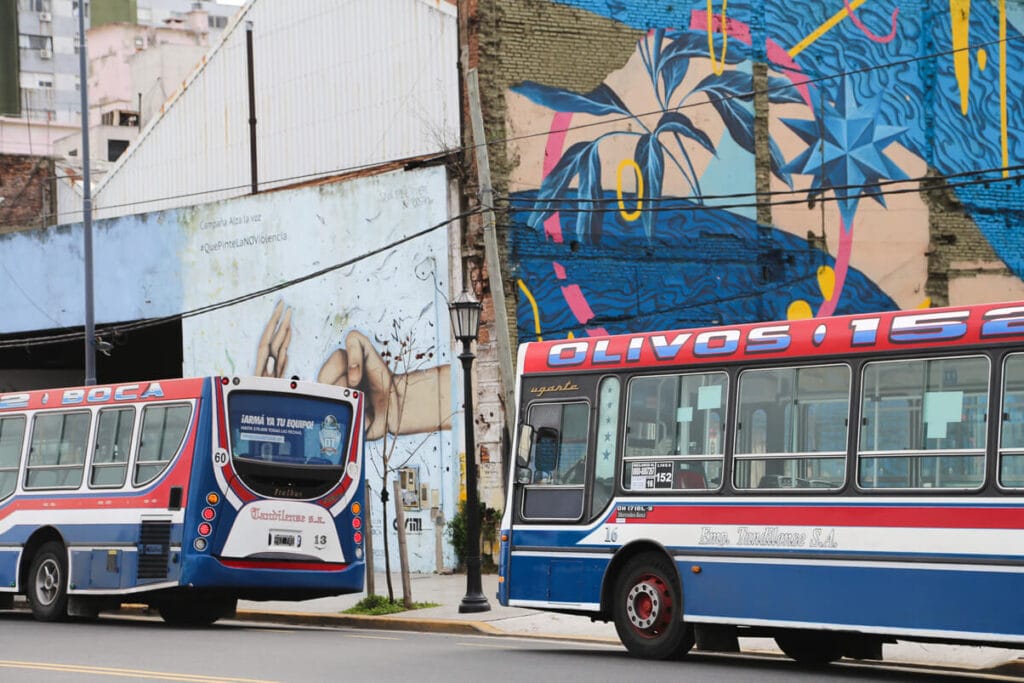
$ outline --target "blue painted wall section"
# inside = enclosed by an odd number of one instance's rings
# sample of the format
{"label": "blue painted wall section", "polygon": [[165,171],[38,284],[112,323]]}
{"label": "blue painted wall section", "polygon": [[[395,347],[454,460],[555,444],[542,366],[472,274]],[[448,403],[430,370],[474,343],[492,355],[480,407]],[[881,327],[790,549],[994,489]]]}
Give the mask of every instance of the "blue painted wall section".
{"label": "blue painted wall section", "polygon": [[[763,3],[711,1],[561,0],[555,4],[578,9],[640,31],[635,56],[589,93],[534,79],[511,84],[505,99],[515,129],[547,134],[511,142],[512,158],[532,157],[544,168],[538,177],[524,163],[510,178],[510,265],[518,290],[519,340],[850,313],[929,305],[936,233],[951,222],[977,236],[978,248],[960,245],[952,257],[995,275],[988,286],[948,287],[937,303],[972,303],[955,298],[996,300],[1018,297],[1024,289],[1024,101],[1018,96],[1024,85],[1024,4],[1019,0],[835,0],[772,0]],[[925,230],[913,255],[919,275],[890,276],[886,261],[905,247],[884,237],[913,229]],[[754,63],[767,63],[767,110],[754,112]],[[758,196],[754,177],[759,164],[768,168],[771,193]],[[950,199],[940,208],[920,184],[924,175]],[[757,224],[757,198],[772,206],[772,224]],[[767,130],[767,144],[757,150],[755,128]]]}

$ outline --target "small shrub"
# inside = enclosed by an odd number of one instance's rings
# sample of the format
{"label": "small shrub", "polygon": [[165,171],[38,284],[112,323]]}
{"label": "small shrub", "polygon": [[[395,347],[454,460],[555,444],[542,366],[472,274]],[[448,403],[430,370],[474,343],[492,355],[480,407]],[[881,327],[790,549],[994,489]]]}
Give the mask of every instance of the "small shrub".
{"label": "small shrub", "polygon": [[[388,615],[406,611],[401,601],[390,601],[386,596],[380,595],[368,595],[352,607],[343,611],[346,614],[376,616]],[[420,602],[413,603],[413,609],[425,609],[439,606],[438,603]]]}
{"label": "small shrub", "polygon": [[[486,569],[494,569],[493,559],[487,552],[496,540],[502,512],[489,507],[481,501],[480,506],[480,521],[482,566]],[[465,501],[460,501],[457,512],[447,525],[446,530],[447,535],[454,548],[460,568],[465,566],[466,552],[466,528]]]}

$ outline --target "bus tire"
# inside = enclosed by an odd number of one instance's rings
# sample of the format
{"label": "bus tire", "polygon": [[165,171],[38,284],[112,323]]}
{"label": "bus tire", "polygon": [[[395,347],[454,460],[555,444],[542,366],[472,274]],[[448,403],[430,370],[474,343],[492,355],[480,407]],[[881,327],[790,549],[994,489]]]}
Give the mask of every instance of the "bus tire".
{"label": "bus tire", "polygon": [[693,631],[682,619],[682,596],[675,565],[664,554],[651,552],[638,555],[629,560],[617,577],[613,597],[613,618],[619,638],[630,654],[637,657],[659,660],[680,657],[686,654],[693,646]]}
{"label": "bus tire", "polygon": [[42,545],[33,558],[28,577],[28,584],[26,588],[26,596],[30,604],[33,615],[39,621],[52,622],[66,619],[68,602],[67,587],[68,583],[66,550],[61,542],[51,541]]}
{"label": "bus tire", "polygon": [[838,660],[844,655],[844,644],[842,638],[834,634],[818,631],[791,631],[775,635],[775,640],[780,649],[790,658],[802,664],[809,666],[823,666]]}

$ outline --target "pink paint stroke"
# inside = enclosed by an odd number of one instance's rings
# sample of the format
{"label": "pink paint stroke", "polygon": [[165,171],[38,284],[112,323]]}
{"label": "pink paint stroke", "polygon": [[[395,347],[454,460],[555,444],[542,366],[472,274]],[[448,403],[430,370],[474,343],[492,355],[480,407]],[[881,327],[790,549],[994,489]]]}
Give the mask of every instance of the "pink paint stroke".
{"label": "pink paint stroke", "polygon": [[[595,316],[580,288],[578,284],[573,284],[561,288],[564,297],[577,321],[584,325],[594,318]],[[588,327],[587,332],[589,336],[600,336],[609,334],[604,328],[590,329]]]}
{"label": "pink paint stroke", "polygon": [[850,226],[841,225],[839,248],[835,266],[835,278],[832,296],[829,300],[825,301],[818,310],[817,317],[829,316],[834,313],[843,290],[852,253],[853,235],[853,225],[852,220]]}
{"label": "pink paint stroke", "polygon": [[559,280],[565,280],[567,277],[566,268],[557,262],[552,262],[552,266],[556,277]]}
{"label": "pink paint stroke", "polygon": [[[546,178],[552,171],[561,157],[564,144],[571,122],[572,114],[559,112],[554,115],[545,150],[543,165],[542,178]],[[544,234],[554,242],[560,244],[564,241],[560,225],[560,218],[559,213],[555,212],[544,221]]]}
{"label": "pink paint stroke", "polygon": [[874,42],[882,44],[887,44],[893,40],[896,34],[897,28],[897,20],[899,13],[899,8],[896,8],[891,15],[891,32],[885,36],[879,36],[868,29],[864,23],[855,14],[848,0],[843,0],[845,8],[852,23],[867,37]]}

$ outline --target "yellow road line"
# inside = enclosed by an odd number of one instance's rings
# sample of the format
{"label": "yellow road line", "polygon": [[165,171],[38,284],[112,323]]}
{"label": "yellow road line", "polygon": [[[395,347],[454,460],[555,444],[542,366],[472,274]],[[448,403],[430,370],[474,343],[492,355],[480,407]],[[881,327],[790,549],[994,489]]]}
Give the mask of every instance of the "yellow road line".
{"label": "yellow road line", "polygon": [[94,666],[6,660],[0,660],[0,668],[36,670],[67,673],[99,675],[161,680],[188,683],[278,683],[270,680],[205,675],[115,668]]}

